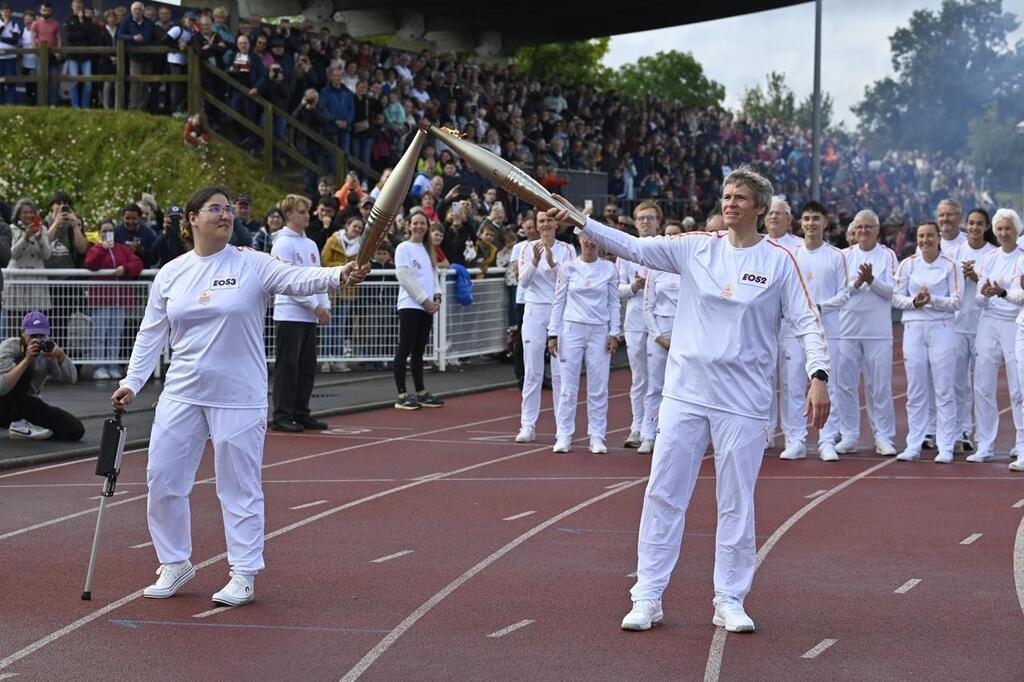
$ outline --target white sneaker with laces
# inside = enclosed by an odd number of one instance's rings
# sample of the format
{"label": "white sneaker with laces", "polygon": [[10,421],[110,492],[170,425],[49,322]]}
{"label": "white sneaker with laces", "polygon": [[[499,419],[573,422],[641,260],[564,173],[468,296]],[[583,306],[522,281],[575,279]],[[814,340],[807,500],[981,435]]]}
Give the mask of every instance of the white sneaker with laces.
{"label": "white sneaker with laces", "polygon": [[608,450],[603,439],[599,437],[590,437],[590,452],[594,454],[607,454]]}
{"label": "white sneaker with laces", "polygon": [[515,438],[515,442],[520,443],[527,443],[535,441],[535,431],[533,427],[523,426],[520,430]]}
{"label": "white sneaker with laces", "polygon": [[819,444],[818,449],[819,457],[821,461],[829,462],[838,461],[840,456],[837,454],[835,444],[829,441],[824,441]]}
{"label": "white sneaker with laces", "polygon": [[976,452],[965,457],[965,461],[973,463],[984,463],[992,461],[995,459],[995,455],[990,452]]}
{"label": "white sneaker with laces", "polygon": [[155,583],[145,588],[142,595],[147,598],[161,599],[173,596],[182,586],[196,575],[196,570],[188,560],[179,562],[161,565],[156,572],[159,577]]}
{"label": "white sneaker with laces", "polygon": [[1010,462],[1009,466],[1009,470],[1017,472],[1024,472],[1024,458],[1020,458]]}
{"label": "white sneaker with laces", "polygon": [[633,603],[632,610],[625,616],[621,624],[621,629],[629,631],[645,631],[650,629],[653,624],[660,623],[663,618],[663,612],[661,604],[661,600],[638,600]]}
{"label": "white sneaker with laces", "polygon": [[917,450],[907,449],[896,456],[897,460],[906,462],[917,461],[920,457],[921,453]]}
{"label": "white sneaker with laces", "polygon": [[107,368],[108,375],[112,379],[118,380],[122,378],[123,374],[120,368],[115,366]]}
{"label": "white sneaker with laces", "polygon": [[856,452],[859,448],[859,444],[857,440],[843,438],[835,447],[836,452],[840,454],[850,454]]}
{"label": "white sneaker with laces", "polygon": [[111,378],[110,374],[105,367],[98,367],[93,373],[93,379],[98,380],[106,380]]}
{"label": "white sneaker with laces", "polygon": [[785,460],[795,460],[804,459],[806,456],[806,448],[804,442],[799,440],[789,443],[785,449],[780,453],[779,458]]}
{"label": "white sneaker with laces", "polygon": [[10,422],[8,432],[10,438],[24,438],[34,440],[44,440],[50,438],[53,434],[52,430],[34,425],[25,420],[19,420]]}
{"label": "white sneaker with laces", "polygon": [[212,601],[217,604],[228,606],[239,606],[252,602],[254,598],[254,579],[251,577],[231,573],[231,579],[224,588],[212,596]]}
{"label": "white sneaker with laces", "polygon": [[946,464],[952,463],[954,459],[952,452],[947,451],[945,452],[940,452],[934,457],[933,461],[937,463],[941,463]]}
{"label": "white sneaker with laces", "polygon": [[891,442],[886,440],[878,440],[876,443],[876,453],[885,456],[893,456],[897,454],[897,450]]}
{"label": "white sneaker with laces", "polygon": [[560,453],[568,453],[571,449],[571,439],[567,436],[558,436],[551,452]]}
{"label": "white sneaker with laces", "polygon": [[715,611],[712,622],[716,626],[724,627],[728,632],[741,633],[755,631],[754,621],[745,613],[742,605],[737,599],[720,599],[715,605]]}
{"label": "white sneaker with laces", "polygon": [[654,445],[654,439],[644,439],[640,445],[637,449],[637,453],[646,455],[653,453]]}
{"label": "white sneaker with laces", "polygon": [[639,432],[635,431],[631,431],[626,439],[623,444],[623,447],[630,448],[637,448],[641,443],[641,437]]}

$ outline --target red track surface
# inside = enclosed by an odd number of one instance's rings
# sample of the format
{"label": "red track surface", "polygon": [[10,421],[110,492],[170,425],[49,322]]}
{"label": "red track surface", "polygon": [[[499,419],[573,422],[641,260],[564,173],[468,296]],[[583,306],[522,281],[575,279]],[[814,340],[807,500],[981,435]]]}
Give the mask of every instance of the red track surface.
{"label": "red track surface", "polygon": [[[0,680],[184,679],[363,680],[572,679],[1022,679],[1024,666],[1017,652],[1023,618],[1015,584],[1014,535],[1021,533],[1018,562],[1024,563],[1024,534],[1021,524],[1024,477],[1006,471],[1006,460],[986,465],[894,462],[865,452],[834,464],[778,461],[775,450],[767,453],[758,490],[758,538],[763,560],[747,603],[758,633],[726,636],[711,625],[714,507],[713,469],[707,462],[688,514],[683,556],[664,599],[666,622],[648,633],[623,633],[617,625],[628,608],[637,528],[649,459],[614,446],[608,456],[585,455],[582,438],[571,455],[552,455],[553,421],[549,410],[542,415],[539,442],[526,446],[511,442],[518,424],[518,393],[501,391],[451,400],[443,410],[400,413],[381,411],[332,419],[345,433],[269,437],[266,450],[267,570],[258,577],[255,604],[196,617],[214,608],[209,598],[227,579],[222,525],[208,456],[192,496],[195,578],[170,600],[143,600],[139,591],[153,579],[156,560],[145,528],[144,454],[129,454],[107,516],[91,602],[79,601],[101,483],[87,461],[0,474]],[[628,421],[627,372],[613,374],[610,445],[620,445]],[[1004,414],[999,446],[1009,449],[1009,414]],[[824,640],[837,640],[815,658],[802,657]],[[524,621],[533,621],[500,637],[487,636]],[[906,593],[894,592],[913,578],[921,581]],[[902,367],[893,389],[903,394]],[[586,431],[581,408],[577,436]],[[386,562],[373,560],[412,550]]]}

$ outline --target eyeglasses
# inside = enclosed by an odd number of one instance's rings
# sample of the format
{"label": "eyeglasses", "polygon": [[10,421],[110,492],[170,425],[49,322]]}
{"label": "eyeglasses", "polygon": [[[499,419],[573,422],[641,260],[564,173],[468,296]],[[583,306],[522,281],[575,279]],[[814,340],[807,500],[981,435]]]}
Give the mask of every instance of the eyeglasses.
{"label": "eyeglasses", "polygon": [[657,222],[657,215],[640,215],[635,217],[635,222]]}
{"label": "eyeglasses", "polygon": [[206,211],[215,217],[219,217],[222,215],[234,216],[237,214],[237,210],[231,206],[223,206],[215,204],[201,208],[200,211]]}

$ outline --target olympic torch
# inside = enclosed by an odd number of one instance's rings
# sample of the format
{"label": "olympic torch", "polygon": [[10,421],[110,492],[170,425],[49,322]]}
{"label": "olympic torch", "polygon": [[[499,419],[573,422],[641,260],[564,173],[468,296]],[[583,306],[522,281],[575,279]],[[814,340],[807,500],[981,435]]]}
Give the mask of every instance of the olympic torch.
{"label": "olympic torch", "polygon": [[462,139],[446,129],[431,125],[428,130],[452,149],[463,161],[497,186],[541,210],[553,208],[563,209],[570,208],[569,220],[577,227],[584,227],[586,218],[577,211],[557,201],[548,190],[522,170],[506,160],[475,144]]}
{"label": "olympic torch", "polygon": [[367,222],[365,235],[357,256],[357,265],[362,266],[368,263],[376,250],[384,240],[391,225],[409,191],[416,169],[419,154],[428,136],[423,130],[418,130],[413,140],[386,181],[371,209]]}

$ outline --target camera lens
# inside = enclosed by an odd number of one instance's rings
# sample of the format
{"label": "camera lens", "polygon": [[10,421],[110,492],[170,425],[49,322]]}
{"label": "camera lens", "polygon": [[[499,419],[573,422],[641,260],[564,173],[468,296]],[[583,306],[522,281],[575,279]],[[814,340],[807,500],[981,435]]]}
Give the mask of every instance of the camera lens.
{"label": "camera lens", "polygon": [[44,353],[48,353],[52,352],[55,348],[55,342],[50,339],[46,339],[41,341],[39,345],[40,351]]}

